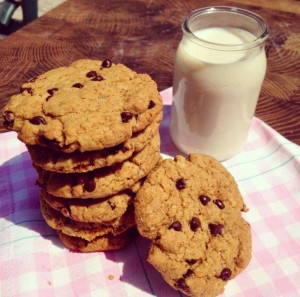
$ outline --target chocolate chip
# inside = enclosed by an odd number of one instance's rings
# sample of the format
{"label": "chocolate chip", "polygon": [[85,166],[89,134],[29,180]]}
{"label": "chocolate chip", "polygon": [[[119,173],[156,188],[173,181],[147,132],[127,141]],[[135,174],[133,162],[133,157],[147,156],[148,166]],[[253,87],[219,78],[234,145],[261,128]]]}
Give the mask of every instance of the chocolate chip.
{"label": "chocolate chip", "polygon": [[148,107],[148,109],[153,109],[151,108],[155,107],[156,104],[155,103],[153,100],[150,100]]}
{"label": "chocolate chip", "polygon": [[32,82],[36,81],[37,77],[33,77],[29,79],[28,82]]}
{"label": "chocolate chip", "polygon": [[116,205],[110,201],[107,201],[113,211],[116,207]]}
{"label": "chocolate chip", "polygon": [[179,278],[181,279],[178,279],[174,285],[176,287],[184,291],[189,291],[189,288],[186,283],[184,278]]}
{"label": "chocolate chip", "polygon": [[112,63],[110,59],[105,59],[102,63],[102,67],[106,68],[110,68],[112,64]]}
{"label": "chocolate chip", "polygon": [[187,259],[185,260],[187,264],[192,265],[196,263],[198,261],[195,259]]}
{"label": "chocolate chip", "polygon": [[209,226],[210,231],[213,236],[222,235],[222,228],[225,226],[221,224],[213,224],[211,223],[207,226]]}
{"label": "chocolate chip", "polygon": [[231,275],[231,270],[229,268],[225,268],[221,271],[221,275],[220,273],[219,278],[220,278],[224,281],[226,281],[230,279]]}
{"label": "chocolate chip", "polygon": [[218,207],[220,209],[224,209],[225,207],[224,203],[221,201],[223,200],[217,199],[213,201]]}
{"label": "chocolate chip", "polygon": [[205,206],[210,202],[211,198],[207,197],[209,196],[204,195],[200,195],[199,198],[200,202]]}
{"label": "chocolate chip", "polygon": [[174,229],[176,231],[180,231],[182,230],[182,226],[180,222],[179,221],[175,221],[167,228],[170,229]]}
{"label": "chocolate chip", "polygon": [[98,75],[94,77],[90,80],[95,81],[101,81],[105,79],[101,76],[99,75]]}
{"label": "chocolate chip", "polygon": [[190,222],[190,227],[192,231],[196,232],[197,230],[201,225],[200,220],[198,218],[194,217],[193,217]]}
{"label": "chocolate chip", "polygon": [[8,126],[12,126],[14,122],[14,113],[11,111],[5,111],[3,115],[5,125]]}
{"label": "chocolate chip", "polygon": [[53,89],[48,89],[47,91],[51,96],[55,95],[53,94],[58,91],[58,88],[51,88]]}
{"label": "chocolate chip", "polygon": [[177,180],[176,183],[176,188],[179,190],[181,190],[185,188],[186,186],[185,180],[182,178],[181,178]]}
{"label": "chocolate chip", "polygon": [[189,277],[193,272],[191,269],[188,269],[186,273],[184,273],[182,277],[185,278]]}
{"label": "chocolate chip", "polygon": [[121,114],[121,118],[123,123],[127,123],[131,118],[132,120],[133,114],[129,112],[122,112]]}
{"label": "chocolate chip", "polygon": [[32,95],[33,93],[33,89],[30,87],[24,87],[26,88],[21,87],[20,90],[21,94],[22,93],[25,91],[26,91],[30,94]]}
{"label": "chocolate chip", "polygon": [[97,76],[97,72],[95,71],[89,71],[86,75],[86,77],[90,78],[95,77]]}
{"label": "chocolate chip", "polygon": [[74,83],[72,86],[72,87],[81,89],[82,87],[83,89],[83,84],[79,83]]}
{"label": "chocolate chip", "polygon": [[46,123],[45,119],[41,116],[36,116],[30,119],[29,120],[30,123],[34,125],[38,125],[43,124],[45,125]]}
{"label": "chocolate chip", "polygon": [[93,178],[89,177],[89,178],[85,180],[83,187],[84,190],[88,192],[93,192],[95,190],[96,186],[96,184]]}

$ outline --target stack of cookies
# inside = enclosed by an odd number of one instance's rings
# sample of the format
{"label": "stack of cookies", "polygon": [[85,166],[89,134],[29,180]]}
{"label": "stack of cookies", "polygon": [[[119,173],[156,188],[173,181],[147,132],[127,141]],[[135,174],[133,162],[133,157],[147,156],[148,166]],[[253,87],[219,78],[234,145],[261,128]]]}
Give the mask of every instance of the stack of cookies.
{"label": "stack of cookies", "polygon": [[48,225],[57,231],[63,243],[71,249],[84,252],[110,250],[123,248],[131,239],[135,224],[133,200],[137,191],[145,178],[161,159],[160,152],[160,139],[158,129],[162,116],[162,101],[155,82],[146,74],[138,74],[121,64],[114,64],[108,59],[101,61],[84,59],[74,62],[70,66],[58,68],[31,79],[22,86],[20,94],[13,96],[3,111],[4,124],[7,128],[18,132],[18,138],[26,144],[34,165],[38,173],[38,182],[41,186],[40,201],[42,213]]}

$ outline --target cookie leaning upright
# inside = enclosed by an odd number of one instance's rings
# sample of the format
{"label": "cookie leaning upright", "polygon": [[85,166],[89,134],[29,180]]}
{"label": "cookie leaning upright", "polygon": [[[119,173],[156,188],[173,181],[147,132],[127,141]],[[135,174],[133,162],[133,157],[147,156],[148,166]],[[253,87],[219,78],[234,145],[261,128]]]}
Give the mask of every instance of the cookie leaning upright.
{"label": "cookie leaning upright", "polygon": [[28,145],[40,145],[66,152],[72,152],[76,150],[85,151],[98,150],[115,146],[131,138],[132,133],[145,129],[162,110],[162,100],[155,83],[148,74],[138,74],[121,64],[114,64],[107,60],[101,61],[84,59],[75,62],[69,66],[51,70],[35,78],[31,79],[21,87],[20,93],[12,97],[3,110],[4,124],[8,129],[18,132],[18,138]]}
{"label": "cookie leaning upright", "polygon": [[227,281],[233,278],[247,266],[251,257],[251,234],[249,224],[241,217],[241,211],[247,210],[235,181],[229,172],[217,161],[211,157],[199,154],[192,154],[186,159],[182,156],[177,156],[174,160],[170,159],[165,160],[149,174],[144,184],[138,192],[135,201],[135,212],[137,227],[140,234],[152,240],[148,260],[162,275],[171,286],[190,296],[216,296],[224,291],[224,287]]}

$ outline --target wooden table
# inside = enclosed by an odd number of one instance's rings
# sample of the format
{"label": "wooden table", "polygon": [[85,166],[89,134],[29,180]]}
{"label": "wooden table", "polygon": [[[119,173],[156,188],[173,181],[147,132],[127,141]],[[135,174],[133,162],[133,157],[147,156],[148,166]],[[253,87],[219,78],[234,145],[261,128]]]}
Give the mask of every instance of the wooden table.
{"label": "wooden table", "polygon": [[68,0],[60,6],[16,32],[0,42],[0,111],[11,95],[18,92],[21,84],[31,78],[49,69],[68,64],[77,59],[86,57],[99,59],[110,58],[115,62],[123,63],[137,71],[149,73],[157,83],[160,91],[172,85],[172,76],[174,55],[182,34],[180,24],[183,17],[188,13],[197,8],[214,5],[225,5],[236,6],[250,10],[264,17],[269,24],[271,31],[270,37],[266,45],[268,60],[268,68],[266,77],[261,93],[256,115],[290,140],[300,145],[300,7],[300,2],[296,0],[255,0],[210,1],[192,0],[188,1],[176,0],[133,0],[129,1],[113,0],[97,0],[93,1],[77,0]]}

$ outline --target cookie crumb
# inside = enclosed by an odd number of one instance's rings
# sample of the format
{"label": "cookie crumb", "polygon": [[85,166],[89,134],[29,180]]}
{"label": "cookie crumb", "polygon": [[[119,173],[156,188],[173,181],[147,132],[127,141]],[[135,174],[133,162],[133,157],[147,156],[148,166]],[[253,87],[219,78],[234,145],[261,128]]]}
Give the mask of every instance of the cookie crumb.
{"label": "cookie crumb", "polygon": [[113,275],[108,275],[108,279],[110,280],[114,280],[115,276]]}

